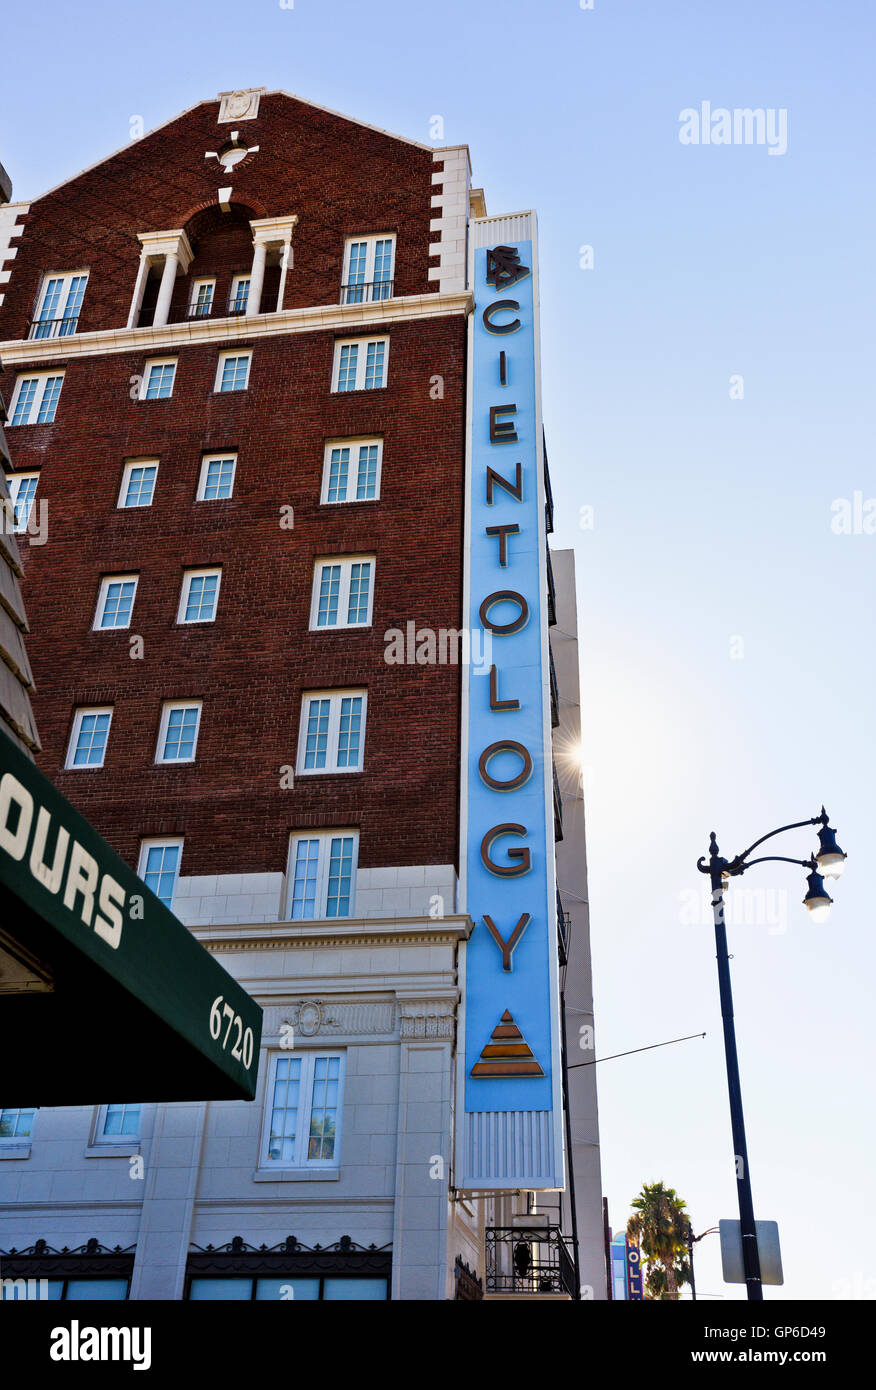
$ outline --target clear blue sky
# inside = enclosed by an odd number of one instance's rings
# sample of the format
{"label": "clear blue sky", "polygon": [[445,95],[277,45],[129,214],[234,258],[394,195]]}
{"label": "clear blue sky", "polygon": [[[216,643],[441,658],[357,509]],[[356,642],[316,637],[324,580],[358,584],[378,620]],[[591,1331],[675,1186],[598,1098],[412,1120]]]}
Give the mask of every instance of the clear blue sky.
{"label": "clear blue sky", "polygon": [[[686,894],[703,888],[694,865],[714,827],[728,855],[776,825],[816,814],[825,801],[851,859],[827,927],[811,927],[802,909],[803,871],[764,865],[742,883],[762,890],[763,920],[731,929],[736,1007],[756,1211],[780,1222],[787,1284],[766,1296],[831,1298],[838,1278],[854,1293],[871,1274],[859,1233],[872,1199],[874,914],[866,867],[874,826],[874,535],[831,532],[833,499],[876,496],[873,444],[874,13],[866,0],[744,0],[720,6],[705,0],[599,0],[586,12],[573,0],[452,0],[416,5],[400,0],[318,0],[188,3],[62,6],[55,1],[5,17],[3,159],[20,198],[33,197],[125,143],[133,115],[151,127],[225,88],[275,86],[424,142],[432,115],[444,116],[444,143],[467,143],[491,213],[535,206],[540,214],[545,418],[559,519],[554,544],[576,548],[579,577],[598,1050],[604,1054],[706,1029],[709,1037],[599,1067],[604,1185],[616,1227],[643,1181],[661,1178],[685,1195],[699,1231],[736,1212],[711,926],[693,921]],[[701,104],[787,109],[788,149],[680,145],[679,112]],[[701,1292],[736,1296],[722,1281],[714,1237],[700,1245]],[[813,837],[801,832],[783,853],[807,855]],[[742,374],[745,399],[730,400],[730,377]],[[580,246],[594,247],[594,269],[579,269]],[[594,530],[576,524],[584,506],[594,507]]]}

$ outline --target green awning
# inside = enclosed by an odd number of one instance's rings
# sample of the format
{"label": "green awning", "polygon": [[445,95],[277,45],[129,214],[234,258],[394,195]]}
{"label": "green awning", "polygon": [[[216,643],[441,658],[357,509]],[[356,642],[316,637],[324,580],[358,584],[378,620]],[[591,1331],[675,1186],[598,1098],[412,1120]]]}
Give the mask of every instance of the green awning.
{"label": "green awning", "polygon": [[222,1099],[254,1099],[263,1011],[1,730],[0,733],[0,1016],[4,1046],[0,1075],[0,1105],[85,1105],[120,1100],[155,1101]]}

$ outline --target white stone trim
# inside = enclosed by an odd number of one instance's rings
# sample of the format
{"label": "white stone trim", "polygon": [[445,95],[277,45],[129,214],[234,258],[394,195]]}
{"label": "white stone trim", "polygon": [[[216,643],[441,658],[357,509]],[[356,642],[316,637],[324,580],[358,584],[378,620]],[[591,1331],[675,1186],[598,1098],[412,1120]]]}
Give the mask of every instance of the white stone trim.
{"label": "white stone trim", "polygon": [[433,151],[433,158],[435,162],[443,161],[444,170],[433,172],[432,183],[442,185],[442,193],[431,197],[431,207],[438,215],[430,219],[430,233],[439,239],[430,241],[428,254],[440,256],[440,265],[428,268],[429,281],[437,281],[441,293],[463,292],[466,288],[467,234],[470,194],[470,164],[467,146],[458,146]]}
{"label": "white stone trim", "polygon": [[222,320],[180,322],[157,327],[117,328],[53,339],[37,340],[10,340],[0,343],[0,357],[6,365],[33,364],[34,371],[42,361],[56,362],[70,359],[140,351],[157,355],[169,355],[178,347],[214,343],[230,346],[237,342],[289,334],[330,330],[357,329],[364,325],[380,328],[394,322],[459,314],[467,316],[474,306],[471,294],[463,291],[430,293],[356,305],[309,306],[250,318],[238,316]]}

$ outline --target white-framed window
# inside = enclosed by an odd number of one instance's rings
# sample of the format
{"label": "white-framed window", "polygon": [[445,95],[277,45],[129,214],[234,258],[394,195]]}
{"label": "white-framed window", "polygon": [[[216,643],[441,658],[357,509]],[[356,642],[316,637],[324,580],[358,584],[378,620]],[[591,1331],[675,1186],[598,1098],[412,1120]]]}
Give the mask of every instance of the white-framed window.
{"label": "white-framed window", "polygon": [[184,572],[177,618],[179,624],[211,623],[215,620],[221,576],[221,567],[188,570]]}
{"label": "white-framed window", "polygon": [[252,355],[251,351],[242,352],[236,351],[222,351],[219,355],[214,391],[222,393],[247,389]]}
{"label": "white-framed window", "polygon": [[129,461],[124,465],[122,481],[117,506],[122,509],[148,507],[152,504],[158,468],[159,459],[142,459]]}
{"label": "white-framed window", "polygon": [[141,1108],[139,1104],[109,1104],[100,1106],[94,1136],[96,1143],[116,1143],[120,1141],[138,1139],[140,1134]]}
{"label": "white-framed window", "polygon": [[372,338],[357,338],[344,341],[340,340],[335,342],[332,387],[332,392],[346,392],[368,389],[378,389],[385,386],[389,348],[389,337]]}
{"label": "white-framed window", "polygon": [[226,499],[232,497],[236,470],[237,454],[227,452],[205,455],[202,460],[197,493],[197,501],[209,501]]}
{"label": "white-framed window", "polygon": [[22,1141],[31,1137],[35,1121],[36,1107],[1,1107],[0,1112],[0,1145],[4,1142]]}
{"label": "white-framed window", "polygon": [[303,920],[350,917],[354,910],[359,837],[358,830],[340,830],[295,832],[291,837],[288,876],[287,916],[293,920]]}
{"label": "white-framed window", "polygon": [[39,472],[5,475],[10,494],[13,522],[13,531],[17,533],[25,532],[35,497],[39,478]]}
{"label": "white-framed window", "polygon": [[242,273],[233,276],[230,290],[228,308],[228,314],[245,313],[247,308],[251,281],[249,273]]}
{"label": "white-framed window", "polygon": [[75,333],[88,277],[88,270],[49,274],[44,277],[37,312],[30,331],[30,337],[38,339],[68,336]]}
{"label": "white-framed window", "polygon": [[372,618],[375,560],[374,556],[353,555],[319,559],[315,561],[310,622],[310,629],[364,627],[370,626]]}
{"label": "white-framed window", "polygon": [[380,491],[383,440],[378,438],[329,441],[325,447],[321,503],[339,503],[378,499]]}
{"label": "white-framed window", "polygon": [[342,1051],[295,1051],[271,1053],[268,1068],[261,1166],[278,1168],[339,1167],[345,1055]]}
{"label": "white-framed window", "polygon": [[193,318],[209,317],[212,310],[216,281],[211,278],[200,278],[193,281],[189,306],[189,316]]}
{"label": "white-framed window", "polygon": [[93,768],[103,767],[113,712],[112,706],[104,707],[83,707],[76,710],[70,737],[65,765],[66,769]]}
{"label": "white-framed window", "polygon": [[195,758],[202,706],[201,701],[171,701],[163,703],[155,761],[160,764],[193,762]]}
{"label": "white-framed window", "polygon": [[9,413],[8,426],[53,423],[64,378],[64,371],[18,376],[13,393]]}
{"label": "white-framed window", "polygon": [[183,847],[183,838],[164,839],[150,838],[141,841],[137,874],[167,908],[172,909],[172,902],[178,879]]}
{"label": "white-framed window", "polygon": [[347,238],[345,247],[341,302],[349,304],[376,301],[391,298],[393,293],[395,241],[394,233]]}
{"label": "white-framed window", "polygon": [[140,389],[140,400],[148,400],[166,399],[172,397],[178,358],[149,359],[145,364]]}
{"label": "white-framed window", "polygon": [[124,629],[129,627],[138,581],[138,575],[117,575],[104,577],[101,581],[94,623],[94,630]]}
{"label": "white-framed window", "polygon": [[366,690],[321,691],[303,694],[298,752],[298,772],[302,774],[358,772],[362,770],[367,700]]}

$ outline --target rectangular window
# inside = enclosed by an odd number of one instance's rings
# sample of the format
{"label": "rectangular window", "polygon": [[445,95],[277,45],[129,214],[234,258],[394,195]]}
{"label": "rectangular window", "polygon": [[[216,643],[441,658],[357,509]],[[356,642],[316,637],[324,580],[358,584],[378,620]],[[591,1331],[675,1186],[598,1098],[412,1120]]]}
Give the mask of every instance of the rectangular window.
{"label": "rectangular window", "polygon": [[360,303],[387,299],[393,296],[395,236],[391,234],[348,239],[345,246],[344,269],[341,297],[341,303]]}
{"label": "rectangular window", "polygon": [[220,500],[232,497],[237,459],[236,453],[222,455],[207,455],[202,460],[197,496],[198,501]]}
{"label": "rectangular window", "polygon": [[175,702],[165,702],[163,706],[156,756],[156,763],[170,763],[193,762],[195,758],[202,705],[198,702]]}
{"label": "rectangular window", "polygon": [[34,1124],[36,1107],[32,1108],[0,1108],[0,1141],[20,1140],[31,1137]]}
{"label": "rectangular window", "polygon": [[321,503],[333,503],[373,500],[379,497],[382,457],[382,439],[365,439],[361,440],[339,440],[328,443],[325,448]]}
{"label": "rectangular window", "polygon": [[311,631],[326,628],[345,628],[371,625],[374,567],[374,556],[350,556],[315,561],[310,624]]}
{"label": "rectangular window", "polygon": [[298,755],[298,773],[326,773],[357,772],[362,770],[367,694],[363,691],[330,691],[319,693],[307,693],[303,696]]}
{"label": "rectangular window", "polygon": [[5,475],[10,494],[13,520],[13,531],[17,533],[25,533],[36,493],[39,476],[38,472]]}
{"label": "rectangular window", "polygon": [[94,630],[119,629],[128,628],[137,587],[138,576],[134,575],[106,576],[101,582],[94,624]]}
{"label": "rectangular window", "polygon": [[262,1161],[265,1166],[296,1168],[338,1166],[340,1159],[340,1140],[344,1062],[343,1052],[319,1053],[304,1051],[292,1055],[279,1053],[271,1055],[267,1082],[264,1144]]}
{"label": "rectangular window", "polygon": [[215,620],[219,589],[221,578],[221,567],[206,569],[186,571],[183,576],[183,582],[177,620],[179,624],[208,623]]}
{"label": "rectangular window", "polygon": [[121,1137],[139,1137],[141,1108],[139,1104],[108,1104],[100,1109],[96,1135],[97,1142],[112,1142]]}
{"label": "rectangular window", "polygon": [[353,911],[358,854],[358,830],[296,833],[291,838],[289,871],[288,916],[294,920],[350,917]]}
{"label": "rectangular window", "polygon": [[40,339],[68,336],[75,333],[88,277],[87,271],[47,275],[44,280],[37,314],[31,326],[30,337]]}
{"label": "rectangular window", "polygon": [[247,389],[252,352],[241,353],[233,352],[221,352],[219,358],[215,387],[216,392],[230,392]]}
{"label": "rectangular window", "polygon": [[229,314],[246,313],[251,281],[249,274],[238,274],[233,277],[230,292],[228,310]]}
{"label": "rectangular window", "polygon": [[146,362],[141,383],[141,399],[146,400],[166,399],[172,396],[178,359],[172,358],[151,360]]}
{"label": "rectangular window", "polygon": [[53,423],[64,377],[64,372],[57,373],[44,373],[18,378],[14,389],[9,412],[9,425],[13,426],[40,423]]}
{"label": "rectangular window", "polygon": [[389,1296],[389,1279],[380,1277],[303,1275],[296,1272],[277,1276],[260,1277],[240,1276],[195,1276],[190,1279],[188,1297],[189,1301],[285,1301],[293,1298],[296,1303],[306,1301],[387,1301]]}
{"label": "rectangular window", "polygon": [[157,460],[142,460],[125,463],[118,503],[119,508],[130,508],[149,507],[152,503],[157,475],[158,464]]}
{"label": "rectangular window", "polygon": [[389,338],[384,337],[373,339],[362,338],[345,341],[337,341],[335,345],[332,392],[346,392],[367,389],[378,389],[386,386],[386,368],[388,356]]}
{"label": "rectangular window", "polygon": [[170,840],[145,840],[141,842],[138,875],[166,907],[171,908],[179,873],[183,844],[183,839]]}
{"label": "rectangular window", "polygon": [[111,707],[82,707],[75,712],[65,765],[67,769],[82,768],[99,768],[103,766],[113,711]]}
{"label": "rectangular window", "polygon": [[211,313],[215,288],[215,279],[198,279],[193,282],[189,310],[189,316],[194,318],[209,317]]}

